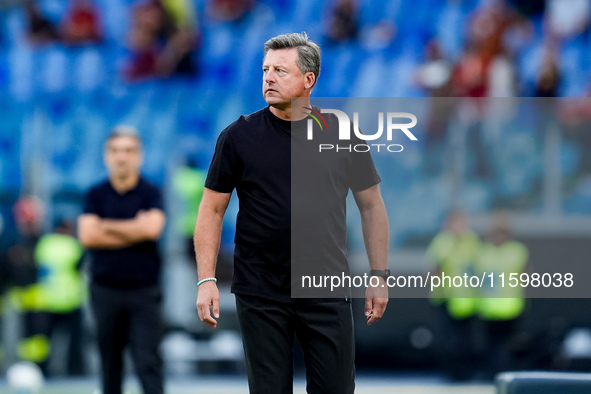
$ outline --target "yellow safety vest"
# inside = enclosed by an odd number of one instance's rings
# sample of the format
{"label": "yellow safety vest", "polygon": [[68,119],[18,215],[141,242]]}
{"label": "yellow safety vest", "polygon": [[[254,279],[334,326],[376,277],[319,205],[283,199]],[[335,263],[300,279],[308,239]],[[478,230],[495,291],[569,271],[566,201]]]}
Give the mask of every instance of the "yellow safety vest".
{"label": "yellow safety vest", "polygon": [[[524,292],[521,286],[513,287],[509,286],[509,274],[514,273],[521,274],[526,266],[529,254],[527,249],[522,243],[515,241],[509,241],[497,246],[490,243],[485,243],[482,248],[476,263],[477,268],[480,273],[486,272],[487,276],[493,273],[494,277],[493,287],[487,281],[482,289],[481,298],[478,299],[477,306],[478,315],[485,320],[511,320],[521,315],[525,307]],[[502,273],[506,274],[503,287],[499,276]]]}
{"label": "yellow safety vest", "polygon": [[[446,276],[464,276],[464,274],[473,275],[475,270],[474,265],[480,246],[480,241],[477,235],[473,231],[468,231],[458,236],[448,231],[442,231],[434,238],[428,248],[427,253],[428,257],[435,263]],[[440,301],[445,301],[448,312],[452,317],[459,320],[464,319],[473,315],[475,311],[475,300],[471,297],[465,297],[468,295],[472,295],[473,291],[469,288],[456,288],[452,286],[443,288],[436,288],[433,295],[435,302]]]}
{"label": "yellow safety vest", "polygon": [[172,181],[174,189],[183,200],[185,209],[181,216],[178,218],[177,227],[178,231],[188,237],[192,236],[193,234],[197,212],[203,195],[206,175],[204,171],[189,167],[181,167],[176,170]]}
{"label": "yellow safety vest", "polygon": [[35,258],[39,267],[39,281],[38,285],[42,298],[41,309],[47,311],[55,313],[69,313],[80,307],[85,301],[87,297],[87,291],[82,276],[77,267],[83,253],[83,249],[77,239],[67,235],[51,233],[40,238],[35,250]]}

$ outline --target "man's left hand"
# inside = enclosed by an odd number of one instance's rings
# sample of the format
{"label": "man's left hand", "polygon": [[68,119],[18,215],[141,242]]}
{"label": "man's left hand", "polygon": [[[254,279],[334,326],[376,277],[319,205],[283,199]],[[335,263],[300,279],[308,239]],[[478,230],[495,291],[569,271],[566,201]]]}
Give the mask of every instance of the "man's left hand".
{"label": "man's left hand", "polygon": [[367,324],[370,325],[379,320],[385,312],[388,301],[388,288],[383,278],[379,278],[379,282],[378,286],[368,286],[366,292],[365,311],[365,315],[367,319]]}

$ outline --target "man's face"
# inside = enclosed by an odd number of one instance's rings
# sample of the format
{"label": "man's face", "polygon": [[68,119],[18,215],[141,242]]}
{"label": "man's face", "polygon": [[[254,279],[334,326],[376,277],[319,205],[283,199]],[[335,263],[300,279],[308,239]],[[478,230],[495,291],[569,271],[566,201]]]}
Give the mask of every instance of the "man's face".
{"label": "man's face", "polygon": [[462,214],[458,213],[453,213],[448,220],[447,229],[454,234],[458,235],[462,234],[468,230],[468,225],[466,217]]}
{"label": "man's face", "polygon": [[108,169],[110,174],[116,177],[125,177],[137,172],[142,162],[142,155],[138,140],[132,137],[117,137],[108,141],[104,156],[105,163]]}
{"label": "man's face", "polygon": [[297,64],[298,54],[296,47],[291,49],[269,50],[266,55],[263,62],[263,95],[267,103],[274,107],[283,108],[291,106],[291,97],[301,97],[305,96],[306,90],[311,88],[314,82],[313,73],[310,72],[303,76]]}

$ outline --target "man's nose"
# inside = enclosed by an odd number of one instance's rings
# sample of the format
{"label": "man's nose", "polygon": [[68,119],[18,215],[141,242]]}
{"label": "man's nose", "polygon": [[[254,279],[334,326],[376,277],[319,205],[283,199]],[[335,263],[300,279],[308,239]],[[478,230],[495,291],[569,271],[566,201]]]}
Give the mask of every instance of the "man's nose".
{"label": "man's nose", "polygon": [[276,82],[275,81],[275,73],[274,71],[270,69],[270,71],[269,69],[265,75],[264,79],[266,83]]}

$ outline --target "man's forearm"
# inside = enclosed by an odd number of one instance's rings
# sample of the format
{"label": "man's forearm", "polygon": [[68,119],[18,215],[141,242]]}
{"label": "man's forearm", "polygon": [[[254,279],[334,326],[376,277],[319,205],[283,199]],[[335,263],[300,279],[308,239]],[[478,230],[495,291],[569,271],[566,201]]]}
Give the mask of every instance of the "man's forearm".
{"label": "man's forearm", "polygon": [[[356,195],[356,200],[360,209],[363,233],[366,248],[371,269],[378,270],[383,270],[387,269],[388,252],[389,230],[387,214],[383,201],[379,192],[379,187],[376,186]],[[365,313],[368,325],[373,324],[381,318],[386,308],[388,301],[388,289],[383,278],[379,278],[381,286],[370,285],[366,290]]]}
{"label": "man's forearm", "polygon": [[121,220],[105,219],[101,220],[101,228],[108,233],[121,238],[126,241],[132,243],[137,243],[145,241],[154,241],[159,238],[165,222],[165,217],[162,211],[155,209],[145,212],[139,212],[134,219]]}
{"label": "man's forearm", "polygon": [[101,227],[101,220],[98,216],[90,214],[84,214],[79,217],[78,224],[78,238],[84,247],[92,249],[117,249],[130,246],[132,243],[122,238],[107,232]]}
{"label": "man's forearm", "polygon": [[83,246],[93,249],[118,249],[126,247],[131,246],[133,243],[111,234],[104,232],[97,232],[92,238],[89,242],[83,243]]}
{"label": "man's forearm", "polygon": [[389,227],[387,213],[383,203],[368,208],[361,212],[361,218],[364,241],[371,269],[382,270],[387,269],[389,233]]}
{"label": "man's forearm", "polygon": [[136,219],[121,220],[103,219],[101,222],[101,227],[106,233],[124,240],[129,243],[137,243],[146,240],[145,229],[141,227]]}
{"label": "man's forearm", "polygon": [[200,209],[197,217],[194,235],[194,240],[198,277],[200,279],[215,277],[216,263],[220,245],[223,216],[213,212]]}

